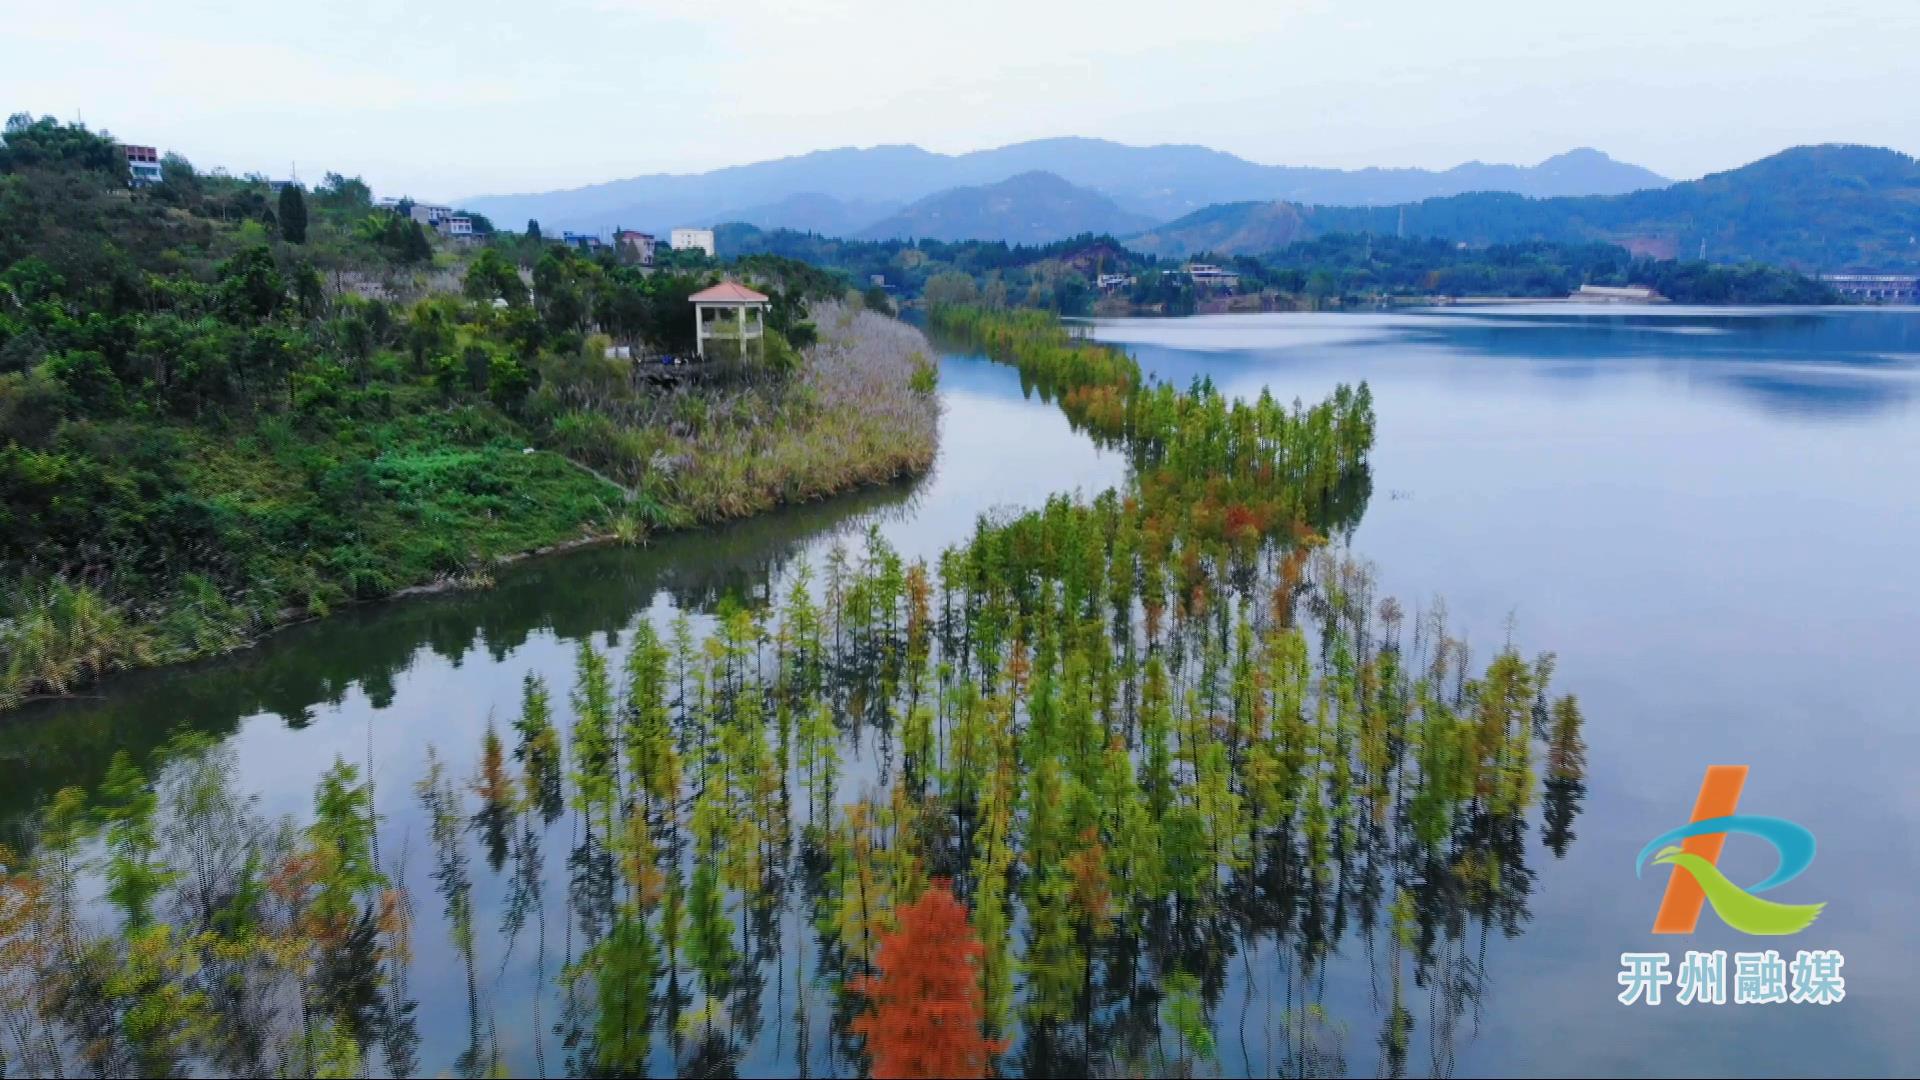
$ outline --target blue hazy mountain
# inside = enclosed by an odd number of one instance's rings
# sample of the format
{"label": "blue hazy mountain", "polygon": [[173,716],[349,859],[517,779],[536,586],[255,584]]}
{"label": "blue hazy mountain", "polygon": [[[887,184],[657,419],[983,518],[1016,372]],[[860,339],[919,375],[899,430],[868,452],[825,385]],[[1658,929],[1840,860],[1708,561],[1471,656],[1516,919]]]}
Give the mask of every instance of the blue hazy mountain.
{"label": "blue hazy mountain", "polygon": [[763,229],[784,228],[830,236],[852,236],[871,223],[900,209],[902,204],[896,200],[841,199],[817,192],[807,192],[788,196],[772,202],[725,213],[724,221],[747,223]]}
{"label": "blue hazy mountain", "polygon": [[854,234],[861,239],[924,238],[942,240],[1000,240],[1015,244],[1039,244],[1085,233],[1115,235],[1133,232],[1153,223],[1153,219],[1126,211],[1102,193],[1073,184],[1050,172],[1029,171],[995,183],[948,189],[917,201]]}
{"label": "blue hazy mountain", "polygon": [[951,188],[991,185],[1028,172],[1046,172],[1107,197],[1125,212],[1164,222],[1214,203],[1255,200],[1367,206],[1480,190],[1499,190],[1542,196],[1623,192],[1666,183],[1660,176],[1592,150],[1577,150],[1532,166],[1467,163],[1447,170],[1397,169],[1348,170],[1263,165],[1217,150],[1191,145],[1131,146],[1105,140],[1069,137],[1037,140],[952,156],[905,145],[833,149],[695,174],[655,174],[559,191],[471,197],[460,203],[512,228],[536,217],[548,231],[625,227],[656,229],[745,219],[763,227],[811,228],[815,222],[832,222],[835,232],[860,233],[900,207]]}

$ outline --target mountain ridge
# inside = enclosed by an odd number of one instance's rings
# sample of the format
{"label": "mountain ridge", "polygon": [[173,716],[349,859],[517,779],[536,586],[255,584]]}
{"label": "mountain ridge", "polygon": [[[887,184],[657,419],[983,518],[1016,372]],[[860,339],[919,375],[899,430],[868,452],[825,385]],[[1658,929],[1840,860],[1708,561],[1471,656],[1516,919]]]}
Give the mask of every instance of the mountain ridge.
{"label": "mountain ridge", "polygon": [[855,238],[869,240],[919,238],[948,241],[971,240],[1003,241],[1012,244],[1038,244],[1086,233],[1127,233],[1151,224],[1151,219],[1124,210],[1104,194],[1071,183],[1049,171],[1033,170],[990,184],[955,187],[925,197],[855,234]]}
{"label": "mountain ridge", "polygon": [[1920,268],[1920,163],[1900,151],[1852,144],[1818,144],[1790,148],[1738,167],[1660,188],[1611,195],[1533,199],[1513,193],[1477,192],[1376,207],[1305,206],[1281,201],[1216,205],[1126,238],[1130,247],[1148,254],[1179,258],[1206,250],[1220,255],[1261,254],[1313,236],[1341,233],[1442,237],[1475,246],[1536,240],[1613,242],[1655,257],[1705,257],[1714,261],[1755,261],[1807,270]]}
{"label": "mountain ridge", "polygon": [[1201,207],[1227,201],[1280,199],[1312,203],[1367,205],[1489,187],[1512,188],[1535,194],[1614,192],[1667,183],[1650,171],[1584,148],[1556,155],[1533,167],[1467,162],[1441,171],[1412,168],[1346,170],[1304,166],[1265,165],[1197,144],[1132,145],[1091,137],[1063,136],[950,155],[906,144],[832,148],[697,173],[659,173],[545,192],[477,196],[458,202],[506,226],[537,218],[547,231],[596,231],[619,227],[655,229],[753,219],[767,227],[806,227],[805,215],[787,221],[766,212],[801,194],[867,209],[832,215],[856,231],[877,223],[893,211],[870,212],[883,203],[897,208],[950,189],[996,183],[1027,172],[1044,171],[1109,198],[1125,211],[1165,223]]}

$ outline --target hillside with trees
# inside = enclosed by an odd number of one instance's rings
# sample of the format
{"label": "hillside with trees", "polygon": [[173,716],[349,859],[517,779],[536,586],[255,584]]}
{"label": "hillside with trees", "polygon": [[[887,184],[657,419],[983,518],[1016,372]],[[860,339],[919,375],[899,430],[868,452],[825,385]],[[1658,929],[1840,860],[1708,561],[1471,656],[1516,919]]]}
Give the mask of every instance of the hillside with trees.
{"label": "hillside with trees", "polygon": [[1074,315],[1090,310],[1099,273],[1128,273],[1153,266],[1156,261],[1129,250],[1111,235],[1084,234],[1043,244],[1011,244],[1004,241],[919,239],[853,240],[783,229],[765,230],[734,222],[715,231],[721,253],[744,259],[766,254],[845,274],[857,283],[868,284],[878,277],[881,287],[896,297],[938,299],[957,303],[980,302],[992,307],[1034,307]]}
{"label": "hillside with trees", "polygon": [[[1537,241],[1477,246],[1442,240],[1341,233],[1281,244],[1256,256],[1202,250],[1194,258],[1217,263],[1239,275],[1239,299],[1281,309],[1312,308],[1333,301],[1356,303],[1388,297],[1563,297],[1583,286],[1650,286],[1666,299],[1692,304],[1829,304],[1840,299],[1831,290],[1803,273],[1760,265],[1723,266],[1700,261],[1640,258],[1618,244]],[[936,304],[975,304],[991,308],[1032,307],[1064,314],[1193,314],[1204,299],[1175,260],[1142,255],[1109,236],[1084,235],[1039,246],[976,241],[858,241],[734,224],[718,231],[721,249],[804,262],[866,282],[878,276],[893,297]],[[1104,294],[1096,287],[1100,274],[1124,275],[1130,281]]]}
{"label": "hillside with trees", "polygon": [[1410,239],[1341,233],[1301,241],[1257,258],[1236,257],[1230,263],[1256,286],[1314,298],[1386,296],[1488,296],[1542,298],[1564,297],[1583,286],[1648,286],[1669,300],[1694,304],[1827,304],[1839,301],[1832,289],[1798,272],[1760,265],[1722,266],[1699,261],[1661,260],[1637,257],[1620,245],[1596,242],[1581,244],[1535,241],[1474,247],[1439,239]]}
{"label": "hillside with trees", "polygon": [[309,193],[203,171],[169,156],[161,184],[132,191],[117,146],[83,127],[17,116],[6,125],[0,175],[0,708],[27,695],[64,692],[106,671],[231,650],[278,624],[417,587],[486,583],[496,562],[528,552],[735,517],[926,469],[937,437],[931,363],[917,331],[842,303],[844,279],[770,256],[736,269],[773,298],[765,349],[714,367],[708,377],[660,389],[611,346],[684,354],[693,344],[689,294],[718,278],[711,270],[648,274],[603,252],[591,257],[531,237],[500,234],[481,244],[442,242],[405,215],[373,205],[365,183],[331,174]]}
{"label": "hillside with trees", "polygon": [[1618,195],[1533,199],[1512,193],[1480,192],[1390,206],[1344,207],[1251,203],[1211,207],[1127,239],[1130,246],[1149,254],[1178,257],[1205,250],[1228,254],[1261,254],[1295,240],[1333,233],[1370,233],[1381,236],[1439,237],[1476,246],[1541,240],[1568,243],[1606,241],[1658,258],[1703,257],[1717,263],[1762,263],[1812,271],[1920,269],[1920,163],[1900,152],[1863,146],[1825,145],[1794,148],[1733,170],[1665,187]]}

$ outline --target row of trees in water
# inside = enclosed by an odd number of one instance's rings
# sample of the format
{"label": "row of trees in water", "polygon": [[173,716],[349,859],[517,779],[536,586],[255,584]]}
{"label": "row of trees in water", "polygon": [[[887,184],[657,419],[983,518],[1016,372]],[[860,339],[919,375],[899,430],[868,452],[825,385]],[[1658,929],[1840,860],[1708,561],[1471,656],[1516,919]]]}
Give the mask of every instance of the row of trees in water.
{"label": "row of trees in water", "polygon": [[[1146,385],[1129,358],[1031,316],[940,310],[935,319],[1009,361],[1093,436],[1125,448],[1137,466],[1124,489],[988,520],[932,562],[904,560],[878,533],[796,574],[779,603],[637,625],[623,655],[582,642],[565,692],[529,672],[511,725],[489,726],[470,778],[432,758],[417,785],[446,935],[465,965],[468,1027],[458,1072],[723,1073],[754,1046],[768,977],[797,976],[796,1068],[887,1076],[1195,1072],[1217,1054],[1213,1022],[1235,952],[1270,948],[1284,963],[1285,1033],[1263,1067],[1295,1074],[1341,1069],[1341,1047],[1318,1003],[1331,953],[1355,934],[1391,984],[1379,1044],[1383,1066],[1406,1069],[1416,1022],[1405,983],[1427,988],[1436,1069],[1484,970],[1466,955],[1472,929],[1519,933],[1530,887],[1525,836],[1537,801],[1546,845],[1564,853],[1580,798],[1584,755],[1577,702],[1549,694],[1552,656],[1526,659],[1507,642],[1481,667],[1438,609],[1408,614],[1325,538],[1352,526],[1364,504],[1374,415],[1365,386],[1309,408]],[[175,745],[153,787],[123,758],[97,797],[67,791],[44,813],[30,857],[10,858],[0,906],[0,1044],[19,1071],[340,1075],[418,1069],[419,1020],[407,989],[417,911],[381,850],[370,785],[343,762],[321,780],[310,826],[260,823],[218,747]],[[566,954],[553,968],[566,1061],[504,1061],[500,1024],[528,1024],[543,1047],[542,1016],[498,1017],[486,1002],[473,855],[507,883],[497,931],[505,948],[532,930],[544,972],[551,906],[565,929]],[[564,888],[547,867],[564,849]]]}

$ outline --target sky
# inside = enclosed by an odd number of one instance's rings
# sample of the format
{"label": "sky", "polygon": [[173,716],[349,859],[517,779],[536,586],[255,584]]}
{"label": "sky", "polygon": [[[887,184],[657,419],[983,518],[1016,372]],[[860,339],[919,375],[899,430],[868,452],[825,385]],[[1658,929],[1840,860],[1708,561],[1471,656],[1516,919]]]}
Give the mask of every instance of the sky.
{"label": "sky", "polygon": [[300,0],[67,0],[15,3],[0,21],[0,111],[77,117],[124,140],[181,152],[201,167],[317,179],[327,170],[362,176],[380,193],[439,199],[562,188],[656,172],[690,172],[834,147],[907,142],[950,154],[1040,137],[1079,134],[1137,144],[1200,143],[1266,164],[1447,167],[1468,160],[1532,163],[1575,146],[1591,146],[1678,179],[1732,167],[1795,144],[1842,140],[1920,152],[1920,0],[1610,0],[1577,4],[1534,0],[1255,0],[1254,4],[1119,0],[966,0],[962,3],[849,0]]}

